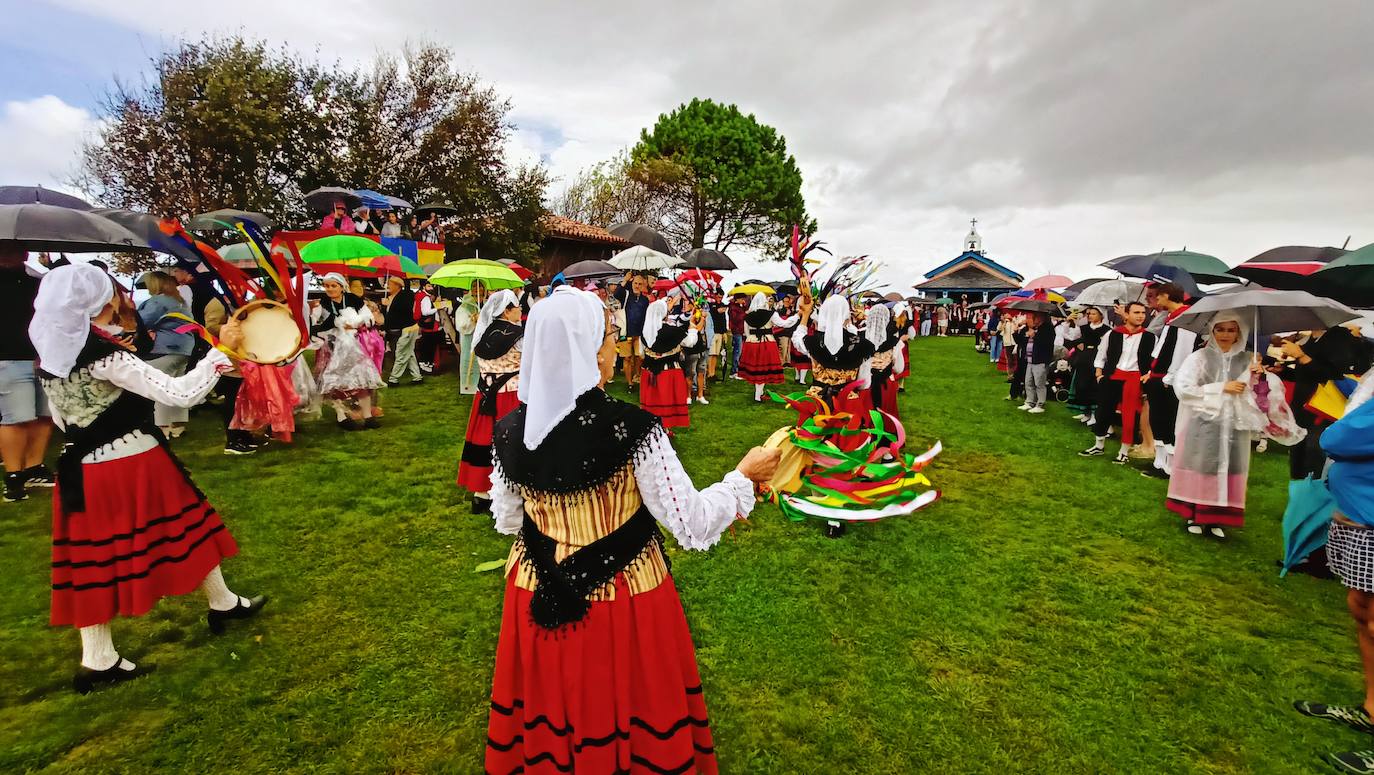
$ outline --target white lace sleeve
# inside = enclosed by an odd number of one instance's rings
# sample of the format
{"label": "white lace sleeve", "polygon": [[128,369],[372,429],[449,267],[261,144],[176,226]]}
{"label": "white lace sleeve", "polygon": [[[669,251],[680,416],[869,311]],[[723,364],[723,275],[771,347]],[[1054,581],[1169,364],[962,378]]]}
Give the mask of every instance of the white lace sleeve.
{"label": "white lace sleeve", "polygon": [[126,390],[165,405],[188,409],[200,403],[218,383],[220,373],[231,368],[231,360],[221,352],[211,349],[192,370],[179,377],[173,377],[159,370],[128,352],[119,352],[92,365],[91,372],[95,378],[108,381]]}
{"label": "white lace sleeve", "polygon": [[770,320],[770,324],[779,328],[788,328],[796,324],[800,317],[796,314],[784,316],[776,311]]}
{"label": "white lace sleeve", "polygon": [[795,331],[791,339],[793,346],[805,357],[809,358],[810,354],[806,347],[804,340],[806,331],[800,327]]}
{"label": "white lace sleeve", "polygon": [[698,491],[683,467],[662,428],[653,431],[648,442],[634,460],[636,482],[645,505],[653,516],[687,549],[704,550],[715,544],[721,535],[737,517],[747,515],[755,504],[753,483],[738,471],[732,471],[720,482]]}
{"label": "white lace sleeve", "polygon": [[491,507],[497,532],[508,535],[518,534],[523,521],[523,499],[515,489],[510,486],[501,471],[499,463],[494,461],[494,465],[490,480],[489,494],[492,500]]}

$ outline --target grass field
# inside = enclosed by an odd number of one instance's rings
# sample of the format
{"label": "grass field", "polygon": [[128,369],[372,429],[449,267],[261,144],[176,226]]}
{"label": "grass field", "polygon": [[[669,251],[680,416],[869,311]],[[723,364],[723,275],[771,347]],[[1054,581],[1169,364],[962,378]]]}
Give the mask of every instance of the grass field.
{"label": "grass field", "polygon": [[[1108,462],[1074,455],[1092,440],[1061,405],[1036,418],[1015,410],[999,377],[963,338],[914,342],[914,372],[901,403],[913,445],[943,440],[946,451],[927,472],[945,498],[915,516],[856,527],[843,540],[827,540],[816,524],[792,524],[765,505],[709,553],[673,552],[673,567],[697,646],[722,770],[729,773],[1099,772],[1321,772],[1320,752],[1371,746],[1369,738],[1292,712],[1291,699],[1351,700],[1361,696],[1359,662],[1338,583],[1276,574],[1287,473],[1281,447],[1257,457],[1251,475],[1249,524],[1225,543],[1189,537],[1163,506],[1165,485]],[[199,412],[178,451],[242,545],[224,572],[233,589],[274,597],[264,615],[217,638],[207,634],[201,595],[165,601],[148,617],[115,622],[115,641],[129,657],[158,665],[152,677],[82,698],[68,688],[80,652],[76,633],[47,626],[50,505],[43,493],[24,504],[0,504],[0,771],[115,772],[480,772],[502,589],[500,573],[474,573],[476,564],[503,557],[510,543],[471,513],[452,483],[469,405],[448,375],[386,392],[383,430],[345,435],[328,422],[310,424],[292,448],[270,448],[250,458],[224,457],[214,416]],[[749,385],[732,381],[718,388],[675,443],[700,487],[728,472],[746,449],[789,420],[786,409],[749,402]]]}

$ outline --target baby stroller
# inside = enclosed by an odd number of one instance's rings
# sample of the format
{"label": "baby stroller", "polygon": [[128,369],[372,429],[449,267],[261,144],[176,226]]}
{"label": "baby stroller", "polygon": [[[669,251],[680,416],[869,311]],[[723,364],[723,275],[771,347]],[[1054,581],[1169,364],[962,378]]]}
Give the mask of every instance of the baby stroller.
{"label": "baby stroller", "polygon": [[1070,395],[1073,372],[1068,360],[1062,357],[1053,363],[1049,375],[1048,393],[1050,398],[1058,402],[1066,402]]}

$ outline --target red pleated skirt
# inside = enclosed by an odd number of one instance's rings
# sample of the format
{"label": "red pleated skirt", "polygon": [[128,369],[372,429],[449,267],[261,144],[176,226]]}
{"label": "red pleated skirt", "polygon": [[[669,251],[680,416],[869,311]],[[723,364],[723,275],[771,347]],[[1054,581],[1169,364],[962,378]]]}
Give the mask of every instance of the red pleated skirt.
{"label": "red pleated skirt", "polygon": [[660,418],[664,426],[669,428],[690,426],[690,416],[687,401],[689,393],[685,375],[681,367],[665,368],[657,374],[647,369],[642,369],[639,386],[641,408],[654,414]]}
{"label": "red pleated skirt", "polygon": [[133,456],[83,466],[86,511],[68,514],[61,509],[60,486],[54,489],[51,624],[81,627],[104,623],[118,616],[138,616],[148,612],[163,597],[193,592],[223,559],[235,555],[239,549],[215,510],[193,487],[165,449],[158,447]]}
{"label": "red pleated skirt", "polygon": [[495,775],[563,773],[717,773],[717,767],[703,692],[687,622],[671,577],[653,590],[632,596],[622,577],[618,577],[615,600],[594,602],[583,621],[556,631],[547,631],[534,622],[528,610],[532,592],[515,587],[513,573],[507,584],[502,625],[496,658],[484,770]]}
{"label": "red pleated skirt", "polygon": [[899,418],[898,409],[898,383],[893,379],[879,384],[875,375],[872,390],[873,395],[871,399],[874,407],[890,415],[895,418]]}
{"label": "red pleated skirt", "polygon": [[496,407],[495,416],[479,413],[481,395],[474,395],[457,477],[457,485],[473,493],[490,491],[490,477],[493,466],[491,448],[495,422],[519,406],[518,391],[497,392],[495,399]]}
{"label": "red pleated skirt", "polygon": [[741,352],[739,374],[744,380],[754,384],[781,384],[784,380],[783,369],[780,350],[776,342],[772,341],[744,342]]}
{"label": "red pleated skirt", "polygon": [[290,367],[275,365],[261,365],[244,361],[240,366],[243,382],[237,398],[235,410],[230,427],[237,430],[255,431],[268,426],[278,439],[289,442],[294,431],[294,417],[299,398],[294,388]]}
{"label": "red pleated skirt", "polygon": [[1218,506],[1194,503],[1174,498],[1167,498],[1166,507],[1184,519],[1192,521],[1199,525],[1208,526],[1231,527],[1238,528],[1244,526],[1244,516],[1245,512],[1243,508]]}

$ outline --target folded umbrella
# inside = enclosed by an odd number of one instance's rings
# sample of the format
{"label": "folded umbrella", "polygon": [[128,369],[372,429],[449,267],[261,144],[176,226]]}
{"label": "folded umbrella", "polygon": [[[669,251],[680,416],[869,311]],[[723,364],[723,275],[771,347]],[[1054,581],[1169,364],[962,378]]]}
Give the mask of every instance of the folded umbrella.
{"label": "folded umbrella", "polygon": [[620,223],[612,226],[608,231],[613,235],[626,240],[636,245],[646,247],[661,253],[670,254],[674,253],[667,238],[659,231],[648,225],[636,223]]}
{"label": "folded umbrella", "polygon": [[74,252],[114,252],[152,249],[148,242],[115,220],[82,210],[44,204],[22,204],[18,205],[0,205],[0,240],[15,240],[27,251]]}
{"label": "folded umbrella", "polygon": [[1288,502],[1283,517],[1282,525],[1285,547],[1282,576],[1327,542],[1328,530],[1336,504],[1324,480],[1316,480],[1309,475],[1306,479],[1290,481]]}
{"label": "folded umbrella", "polygon": [[0,186],[0,204],[6,205],[29,204],[43,204],[80,210],[93,210],[93,205],[78,197],[37,186]]}
{"label": "folded umbrella", "polygon": [[623,270],[645,272],[666,270],[680,265],[680,259],[668,254],[640,245],[636,245],[616,254],[609,262],[614,266]]}

